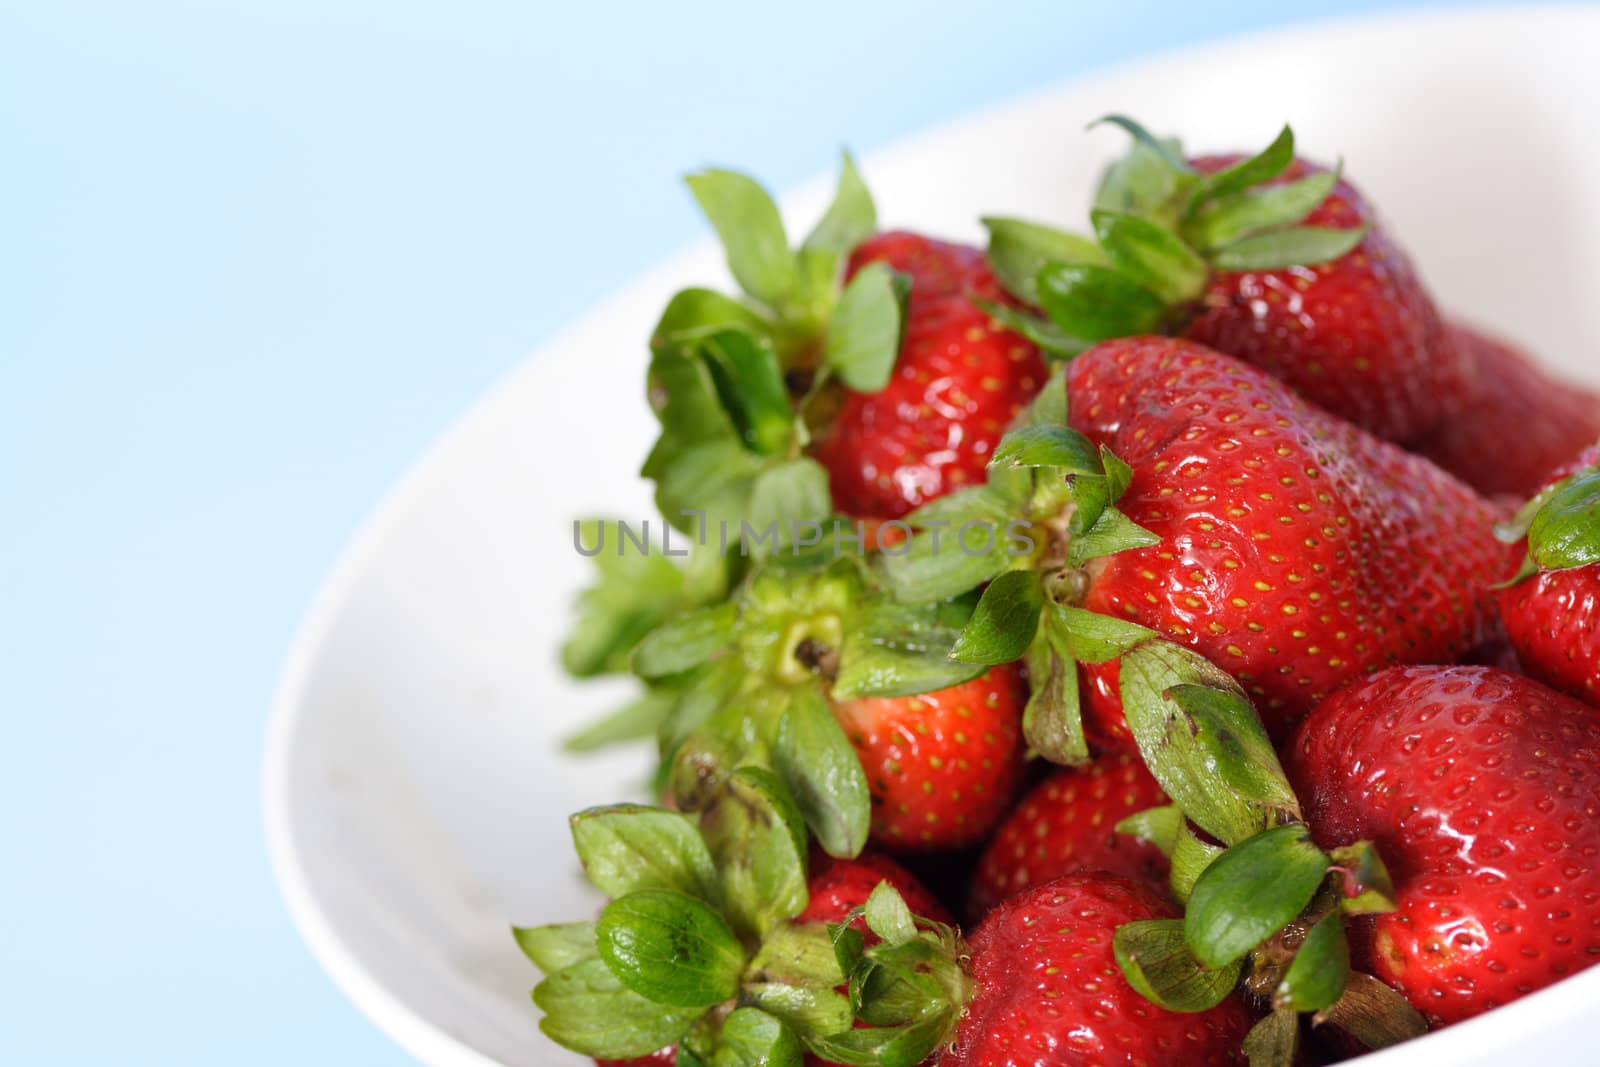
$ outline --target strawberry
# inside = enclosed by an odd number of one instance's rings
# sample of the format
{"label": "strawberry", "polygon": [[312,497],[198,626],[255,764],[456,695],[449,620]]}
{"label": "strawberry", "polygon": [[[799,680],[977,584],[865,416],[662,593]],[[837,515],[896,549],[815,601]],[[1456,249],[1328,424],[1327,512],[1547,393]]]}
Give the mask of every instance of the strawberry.
{"label": "strawberry", "polygon": [[1139,758],[1123,753],[1101,757],[1085,767],[1058,769],[1029,792],[993,835],[980,858],[970,891],[969,910],[977,916],[1035,884],[1084,870],[1110,872],[1166,893],[1169,862],[1154,845],[1117,833],[1116,824],[1134,813],[1168,804],[1166,796]]}
{"label": "strawberry", "polygon": [[830,422],[820,433],[812,453],[829,473],[835,507],[847,515],[894,520],[955,488],[981,481],[990,452],[1019,410],[1036,394],[1046,379],[1041,356],[1025,338],[998,327],[980,303],[1006,299],[979,249],[894,231],[871,238],[852,252],[848,278],[871,264],[885,264],[911,280],[898,359],[887,385],[877,391],[847,390]]}
{"label": "strawberry", "polygon": [[[851,983],[863,993],[862,1013],[893,1013],[905,1019],[887,1033],[897,1033],[907,1063],[922,1051],[946,1047],[938,1062],[945,1067],[999,1067],[1177,1063],[1200,1064],[1243,1063],[1240,1046],[1250,1021],[1242,1002],[1225,994],[1206,1009],[1186,1013],[1164,1010],[1141,997],[1119,971],[1112,940],[1121,924],[1170,919],[1172,907],[1150,889],[1111,874],[1085,872],[1042,883],[996,906],[965,943],[951,928],[912,919],[904,905],[880,891],[867,906],[867,923],[883,940],[862,954]],[[893,976],[913,959],[922,972],[916,984]]]}
{"label": "strawberry", "polygon": [[1539,490],[1559,467],[1586,446],[1600,439],[1600,394],[1553,376],[1528,355],[1493,337],[1455,323],[1447,329],[1456,346],[1470,354],[1477,372],[1472,399],[1465,408],[1412,447],[1487,496],[1505,495],[1523,499]]}
{"label": "strawberry", "polygon": [[1496,512],[1485,502],[1435,467],[1319,411],[1264,374],[1191,343],[1153,339],[1107,342],[1073,363],[1068,384],[1073,426],[1129,462],[1135,477],[1118,507],[1162,543],[1109,556],[1091,577],[1083,605],[1092,611],[1139,622],[1201,652],[1227,670],[1260,700],[1268,727],[1279,735],[1309,708],[1345,682],[1392,662],[1452,661],[1485,638],[1491,613],[1487,590],[1504,556],[1490,535]]}
{"label": "strawberry", "polygon": [[1046,347],[1070,353],[1096,341],[1157,331],[1178,334],[1251,363],[1286,381],[1313,402],[1381,437],[1406,444],[1421,438],[1465,406],[1474,371],[1469,358],[1444,331],[1437,309],[1409,260],[1360,193],[1338,173],[1296,157],[1294,136],[1287,126],[1269,147],[1255,156],[1223,155],[1184,159],[1176,142],[1158,140],[1129,119],[1111,117],[1136,137],[1133,151],[1111,168],[1096,198],[1092,219],[1098,243],[1010,219],[990,220],[991,256],[1014,295],[1045,310],[1060,341],[1054,343],[1034,324]]}
{"label": "strawberry", "polygon": [[[1302,225],[1345,231],[1365,230],[1359,244],[1337,258],[1313,265],[1263,270],[1218,270],[1210,277],[1196,309],[1181,334],[1267,370],[1322,407],[1386,439],[1407,443],[1459,416],[1452,415],[1466,406],[1473,368],[1469,356],[1443,328],[1439,311],[1407,256],[1384,227],[1360,191],[1341,177],[1323,201],[1301,220]],[[1258,187],[1263,191],[1329,172],[1297,157],[1279,176]],[[1212,156],[1190,161],[1196,173],[1211,176],[1243,161],[1243,156]]]}
{"label": "strawberry", "polygon": [[809,901],[805,910],[796,917],[797,922],[842,923],[856,909],[864,906],[872,891],[885,881],[897,890],[909,908],[919,916],[939,922],[949,922],[949,915],[943,905],[908,871],[886,855],[869,850],[850,860],[835,859],[818,850],[813,850],[808,881]]}
{"label": "strawberry", "polygon": [[[1079,762],[1087,755],[1080,730],[1073,744],[1076,687],[1061,684],[1069,660],[1090,663],[1086,716],[1102,738],[1127,736],[1121,722],[1127,679],[1114,677],[1119,650],[1158,634],[1211,660],[1254,696],[1270,732],[1279,739],[1317,702],[1349,681],[1396,662],[1453,662],[1490,637],[1495,614],[1490,586],[1502,574],[1507,552],[1492,537],[1497,510],[1430,463],[1316,408],[1261,370],[1186,340],[1140,336],[1104,342],[1076,358],[1067,373],[1070,426],[1038,424],[1016,432],[998,448],[984,506],[992,511],[1016,496],[994,479],[1032,468],[1037,486],[1022,508],[1040,538],[1031,557],[994,556],[990,570],[976,570],[967,558],[929,559],[915,551],[884,562],[890,585],[900,596],[948,595],[967,582],[993,577],[953,654],[978,664],[1027,652],[1036,701],[1051,698],[1050,717],[1035,706],[1025,725],[1030,745],[1059,762]],[[1090,630],[1109,630],[1111,637],[1089,642]]]}
{"label": "strawberry", "polygon": [[1458,1022],[1555,982],[1600,960],[1600,721],[1589,707],[1533,681],[1487,667],[1409,667],[1388,670],[1332,696],[1315,710],[1286,751],[1286,766],[1319,843],[1330,846],[1370,837],[1382,852],[1392,875],[1396,910],[1351,926],[1354,957],[1407,997],[1435,1026]]}
{"label": "strawberry", "polygon": [[595,1059],[596,1067],[674,1067],[677,1061],[677,1049],[675,1045],[663,1048],[647,1055],[624,1060],[608,1059]]}
{"label": "strawberry", "polygon": [[1525,535],[1527,556],[1522,569],[1499,595],[1502,618],[1523,669],[1532,676],[1600,708],[1600,446],[1592,446],[1557,473],[1557,478],[1530,505],[1507,533]]}
{"label": "strawberry", "polygon": [[835,701],[834,711],[866,769],[873,807],[872,838],[888,849],[922,851],[956,849],[984,840],[1005,812],[1022,777],[1025,753],[1020,726],[1025,687],[1016,668],[1003,665],[963,684],[913,697],[883,697]]}

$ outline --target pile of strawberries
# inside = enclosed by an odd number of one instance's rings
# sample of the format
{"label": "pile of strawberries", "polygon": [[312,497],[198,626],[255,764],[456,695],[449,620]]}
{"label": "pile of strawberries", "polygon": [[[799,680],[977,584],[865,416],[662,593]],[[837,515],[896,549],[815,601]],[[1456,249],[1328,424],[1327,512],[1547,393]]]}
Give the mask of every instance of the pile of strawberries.
{"label": "pile of strawberries", "polygon": [[640,698],[572,740],[574,749],[649,737],[660,747],[659,803],[590,809],[572,817],[574,841],[588,878],[611,900],[595,920],[516,931],[544,978],[533,992],[547,1036],[598,1061],[706,1066],[1330,1063],[1492,1010],[1600,960],[1600,395],[1555,378],[1510,345],[1443,317],[1405,253],[1343,173],[1298,159],[1288,128],[1260,154],[1187,158],[1178,144],[1117,116],[1133,147],[1105,173],[1085,236],[1014,218],[987,218],[988,250],[877,228],[872,198],[847,158],[833,206],[796,248],[762,187],[727,170],[692,175],[690,187],[722,239],[739,295],[689,288],[671,300],[651,341],[649,392],[661,433],[644,466],[663,516],[694,548],[685,560],[637,549],[614,522],[584,526],[600,579],[583,596],[564,662],[576,676],[631,670],[644,683]]}

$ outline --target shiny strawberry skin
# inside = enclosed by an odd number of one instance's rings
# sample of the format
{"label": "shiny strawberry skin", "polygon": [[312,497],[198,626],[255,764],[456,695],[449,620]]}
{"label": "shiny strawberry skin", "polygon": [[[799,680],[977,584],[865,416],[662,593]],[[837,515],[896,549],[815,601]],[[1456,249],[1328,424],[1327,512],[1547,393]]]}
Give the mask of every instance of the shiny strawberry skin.
{"label": "shiny strawberry skin", "polygon": [[[1160,544],[1107,557],[1092,567],[1086,608],[1146,625],[1212,659],[1247,687],[1273,736],[1280,738],[1316,703],[1345,683],[1392,663],[1455,662],[1490,635],[1495,615],[1490,587],[1504,575],[1509,552],[1492,537],[1497,511],[1468,488],[1424,460],[1321,411],[1257,369],[1187,341],[1146,337],[1104,342],[1072,362],[1068,378],[1072,426],[1120,455],[1134,470],[1133,484],[1118,506],[1134,521],[1161,538]],[[1102,723],[1116,711],[1090,709]],[[1090,673],[1103,683],[1106,666]]]}
{"label": "shiny strawberry skin", "polygon": [[[1244,360],[1285,381],[1313,402],[1385,439],[1402,443],[1416,440],[1466,403],[1473,375],[1470,363],[1444,330],[1438,310],[1406,254],[1389,235],[1366,200],[1348,181],[1341,180],[1323,203],[1304,219],[1303,225],[1342,229],[1369,227],[1360,245],[1344,256],[1321,265],[1278,270],[1214,273],[1197,312],[1182,331],[1184,336]],[[1273,185],[1303,177],[1325,169],[1297,159]],[[1238,156],[1217,156],[1193,160],[1195,168],[1210,174],[1238,161]]]}
{"label": "shiny strawberry skin", "polygon": [[851,271],[869,262],[883,262],[912,277],[902,347],[889,385],[877,394],[847,392],[829,425],[820,435],[813,454],[829,472],[835,506],[857,518],[898,519],[920,505],[961,487],[984,482],[989,454],[1019,410],[1032,399],[1047,377],[1038,349],[1017,334],[999,328],[972,300],[1002,301],[1006,299],[979,249],[893,232],[870,239],[851,258]]}
{"label": "shiny strawberry skin", "polygon": [[922,884],[914,875],[886,855],[869,849],[853,859],[843,860],[830,857],[815,849],[811,859],[808,887],[810,896],[807,908],[797,917],[796,922],[842,923],[852,910],[865,904],[868,897],[879,884],[886,881],[898,891],[912,912],[921,917],[944,923],[952,921],[947,909]]}
{"label": "shiny strawberry skin", "polygon": [[[1570,569],[1541,573],[1500,591],[1499,602],[1506,631],[1525,673],[1600,708],[1600,563]],[[1600,447],[1591,446],[1555,472],[1552,482],[1600,462]]]}
{"label": "shiny strawberry skin", "polygon": [[672,1067],[676,1062],[676,1046],[669,1046],[648,1055],[628,1060],[595,1060],[597,1067]]}
{"label": "shiny strawberry skin", "polygon": [[971,971],[976,989],[951,1048],[939,1062],[946,1067],[1072,1067],[1079,1065],[1242,1064],[1240,1045],[1251,1021],[1241,1002],[1232,998],[1202,1014],[1178,1014],[1156,1007],[1129,987],[1113,957],[1112,940],[1117,927],[1130,921],[1174,917],[1173,908],[1154,892],[1125,879],[1102,873],[1079,873],[1036,886],[996,907],[970,937]]}
{"label": "shiny strawberry skin", "polygon": [[1008,665],[991,669],[979,678],[942,690],[913,697],[871,698],[835,702],[834,709],[866,771],[873,804],[872,839],[881,847],[895,851],[932,851],[965,847],[984,839],[1006,811],[1023,774],[1025,751],[1020,722],[1027,689],[1016,667]]}
{"label": "shiny strawberry skin", "polygon": [[1131,814],[1170,803],[1139,757],[1120,752],[1102,757],[1081,768],[1060,768],[1026,794],[992,837],[980,859],[969,894],[969,910],[975,917],[1035,884],[1083,870],[1103,871],[1125,877],[1165,895],[1169,863],[1157,847],[1115,830],[1116,824]]}
{"label": "shiny strawberry skin", "polygon": [[1383,672],[1328,699],[1312,714],[1285,752],[1286,768],[1318,841],[1326,847],[1374,840],[1395,881],[1398,910],[1352,926],[1356,962],[1399,990],[1435,1025],[1453,1023],[1496,1007],[1600,961],[1600,717],[1592,708],[1531,680],[1486,667],[1405,667]]}
{"label": "shiny strawberry skin", "polygon": [[1505,495],[1523,500],[1533,495],[1565,461],[1600,438],[1600,393],[1553,376],[1534,360],[1503,341],[1455,323],[1447,329],[1459,348],[1470,354],[1478,373],[1473,398],[1464,409],[1413,448],[1487,496]]}

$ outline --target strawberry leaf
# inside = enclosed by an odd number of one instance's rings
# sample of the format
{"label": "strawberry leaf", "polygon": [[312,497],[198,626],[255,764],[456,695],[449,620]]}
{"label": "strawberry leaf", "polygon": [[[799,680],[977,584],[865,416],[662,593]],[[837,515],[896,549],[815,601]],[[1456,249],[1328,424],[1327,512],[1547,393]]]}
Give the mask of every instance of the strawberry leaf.
{"label": "strawberry leaf", "polygon": [[870,894],[862,911],[867,928],[889,945],[898,945],[913,940],[917,934],[915,919],[900,893],[887,881],[881,881]]}
{"label": "strawberry leaf", "polygon": [[1220,968],[1240,959],[1297,917],[1311,901],[1329,866],[1329,858],[1312,843],[1304,825],[1292,824],[1263,831],[1223,851],[1202,874],[1189,894],[1184,922],[1185,938],[1199,961],[1208,968]]}
{"label": "strawberry leaf", "polygon": [[640,548],[624,539],[617,521],[591,519],[574,524],[574,538],[580,553],[594,559],[597,580],[578,597],[575,623],[561,650],[562,666],[576,678],[627,670],[627,656],[642,637],[684,604],[684,573],[663,554]]}
{"label": "strawberry leaf", "polygon": [[1161,919],[1129,922],[1118,928],[1113,939],[1114,955],[1120,969],[1134,990],[1153,1003],[1170,1011],[1192,1013],[1207,1011],[1223,1001],[1233,992],[1242,971],[1242,963],[1238,961],[1216,970],[1203,969],[1185,943],[1183,919]]}
{"label": "strawberry leaf", "polygon": [[1286,124],[1271,144],[1261,152],[1215,173],[1203,177],[1191,196],[1190,210],[1213,200],[1231,196],[1276,177],[1288,168],[1293,161],[1295,148],[1295,139],[1291,128]]}
{"label": "strawberry leaf", "polygon": [[746,447],[761,455],[779,455],[789,448],[794,436],[794,412],[776,355],[772,348],[747,331],[724,328],[701,339],[699,345],[721,404]]}
{"label": "strawberry leaf", "polygon": [[1348,976],[1342,995],[1333,1005],[1313,1017],[1313,1025],[1332,1024],[1349,1033],[1371,1049],[1386,1048],[1423,1035],[1428,1028],[1425,1020],[1402,995],[1372,976],[1359,971],[1351,971]]}
{"label": "strawberry leaf", "polygon": [[635,648],[632,659],[633,669],[641,678],[654,679],[676,674],[698,666],[731,643],[739,611],[735,603],[728,601],[682,615],[659,626],[648,634]]}
{"label": "strawberry leaf", "polygon": [[1219,784],[1243,798],[1290,813],[1298,814],[1298,801],[1282,769],[1272,745],[1248,699],[1233,690],[1181,683],[1164,694],[1184,712],[1183,718],[1170,720],[1169,730],[1187,731],[1192,737],[1206,766],[1216,775]]}
{"label": "strawberry leaf", "polygon": [[700,828],[721,880],[722,913],[741,938],[762,938],[781,922],[800,913],[807,904],[804,822],[780,783],[768,770],[745,766],[734,771],[702,816]]}
{"label": "strawberry leaf", "polygon": [[737,300],[710,289],[691,287],[678,292],[669,301],[652,332],[651,347],[656,350],[687,342],[720,329],[741,329],[761,337],[770,329],[770,324],[761,316]]}
{"label": "strawberry leaf", "polygon": [[1115,825],[1116,832],[1129,835],[1153,845],[1170,858],[1173,854],[1180,836],[1185,830],[1185,819],[1181,810],[1173,804],[1144,810],[1126,817]]}
{"label": "strawberry leaf", "polygon": [[1201,294],[1209,274],[1208,266],[1178,235],[1164,226],[1140,215],[1102,210],[1095,210],[1091,218],[1107,257],[1120,274],[1169,304],[1184,303],[1194,300]]}
{"label": "strawberry leaf", "polygon": [[1051,264],[1041,270],[1038,281],[1040,303],[1046,313],[1067,335],[1090,342],[1157,331],[1167,316],[1167,304],[1135,281],[1112,269],[1087,265]]}
{"label": "strawberry leaf", "polygon": [[[831,515],[832,505],[827,471],[816,461],[806,456],[781,463],[769,468],[756,477],[751,493],[749,520],[757,533],[747,540],[758,551],[770,543],[773,550],[789,548],[791,558],[799,552],[809,533]],[[831,549],[831,540],[818,536],[813,547]]]}
{"label": "strawberry leaf", "polygon": [[1251,1067],[1293,1067],[1298,1062],[1299,1030],[1299,1017],[1293,1010],[1283,1009],[1271,1013],[1255,1024],[1245,1038],[1242,1048]]}
{"label": "strawberry leaf", "polygon": [[551,1040],[575,1052],[600,1059],[629,1059],[646,1056],[679,1040],[704,1009],[676,1007],[653,1002],[624,985],[603,959],[597,957],[580,962],[547,977],[533,991],[533,1001],[545,1014],[539,1027]]}
{"label": "strawberry leaf", "polygon": [[710,169],[690,175],[686,180],[699,205],[716,230],[723,245],[731,273],[744,291],[774,310],[783,308],[796,294],[800,286],[798,265],[789,245],[777,206],[761,184],[744,175],[726,170]]}
{"label": "strawberry leaf", "polygon": [[1568,479],[1543,504],[1534,516],[1528,530],[1529,559],[1541,571],[1564,570],[1600,562],[1600,471],[1588,470]]}
{"label": "strawberry leaf", "polygon": [[[1068,546],[1068,563],[1075,567],[1080,567],[1092,560],[1139,548],[1148,547],[1161,543],[1161,537],[1135,523],[1121,510],[1108,504],[1099,508],[1092,524],[1085,529],[1074,531]],[[1080,494],[1087,489],[1101,493],[1100,485],[1106,485],[1106,479],[1079,479],[1073,488]]]}
{"label": "strawberry leaf", "polygon": [[732,998],[738,991],[739,979],[745,965],[745,950],[734,933],[716,912],[693,897],[665,889],[645,889],[628,894],[607,904],[596,924],[596,940],[601,958],[624,985],[650,1000],[673,1007],[707,1007]]}
{"label": "strawberry leaf", "polygon": [[1217,269],[1227,271],[1263,271],[1283,269],[1294,266],[1310,266],[1338,259],[1356,248],[1365,237],[1366,228],[1341,229],[1302,226],[1272,231],[1242,238],[1216,251],[1211,262]]}
{"label": "strawberry leaf", "polygon": [[1088,343],[1070,336],[1049,320],[1007,305],[974,298],[973,303],[986,312],[995,323],[1018,334],[1039,348],[1047,356],[1062,360],[1069,359],[1088,348]]}
{"label": "strawberry leaf", "polygon": [[693,820],[687,815],[639,805],[624,804],[589,809],[571,817],[570,824],[576,850],[591,882],[607,896],[618,897],[638,890],[666,889],[715,901],[717,882],[712,857]]}
{"label": "strawberry leaf", "polygon": [[1159,639],[1155,631],[1124,620],[1074,607],[1062,606],[1058,608],[1061,628],[1066,647],[1073,658],[1088,663],[1103,663],[1117,658],[1141,645]]}
{"label": "strawberry leaf", "polygon": [[1040,269],[1051,262],[1103,265],[1106,257],[1092,239],[1044,225],[1008,217],[986,217],[981,220],[989,235],[987,255],[991,266],[1005,289],[1015,297],[1031,305],[1039,306],[1037,280]]}
{"label": "strawberry leaf", "polygon": [[831,691],[840,700],[869,696],[907,696],[940,690],[977,677],[987,668],[954,660],[949,654],[971,614],[977,597],[971,595],[934,604],[906,604],[888,596],[877,595],[861,602],[852,627],[845,632],[838,670]]}
{"label": "strawberry leaf", "polygon": [[[1189,729],[1190,717],[1169,694],[1177,686],[1198,685],[1243,695],[1230,677],[1193,651],[1164,641],[1149,641],[1120,657],[1120,689],[1126,719],[1147,765],[1166,793],[1198,826],[1227,844],[1242,841],[1268,825],[1270,809],[1225,787],[1214,763],[1215,743],[1203,740]],[[1234,778],[1245,778],[1244,771],[1233,771]]]}
{"label": "strawberry leaf", "polygon": [[794,694],[779,725],[773,754],[774,766],[820,846],[831,855],[847,859],[861,853],[870,827],[870,797],[866,775],[852,745],[819,691],[812,687],[801,687]]}
{"label": "strawberry leaf", "polygon": [[1044,601],[1041,577],[1035,571],[1010,571],[996,577],[985,589],[970,619],[951,651],[952,658],[968,663],[991,665],[1011,662],[1021,658],[1036,634]]}
{"label": "strawberry leaf", "polygon": [[897,286],[895,273],[884,263],[870,263],[857,272],[845,288],[835,307],[824,344],[823,362],[837,372],[840,379],[852,390],[868,393],[880,392],[889,382],[900,348],[904,315],[904,296]]}
{"label": "strawberry leaf", "polygon": [[942,1015],[933,1018],[896,1027],[878,1027],[848,1030],[837,1034],[808,1038],[805,1043],[814,1054],[827,1062],[855,1067],[915,1067],[923,1062],[944,1040],[949,1024]]}
{"label": "strawberry leaf", "polygon": [[1302,220],[1327,198],[1340,178],[1337,170],[1315,174],[1284,184],[1249,190],[1209,204],[1184,225],[1184,236],[1193,246],[1207,251],[1214,251],[1252,234],[1294,225]]}
{"label": "strawberry leaf", "polygon": [[1153,154],[1176,174],[1193,175],[1194,171],[1176,148],[1174,142],[1156,137],[1141,124],[1125,115],[1109,114],[1089,124],[1090,129],[1103,124],[1117,126],[1129,134],[1139,146]]}
{"label": "strawberry leaf", "polygon": [[1005,435],[995,449],[988,463],[990,468],[1045,467],[1058,468],[1062,473],[1100,477],[1105,472],[1098,449],[1082,433],[1060,424],[1034,424],[1015,429]]}
{"label": "strawberry leaf", "polygon": [[812,924],[784,924],[774,929],[761,943],[746,972],[739,999],[756,1006],[783,1020],[799,1034],[830,1033],[849,1028],[852,1022],[851,1004],[834,988],[846,983],[846,974],[838,962],[830,933],[824,925]]}
{"label": "strawberry leaf", "polygon": [[1180,825],[1171,854],[1171,872],[1169,882],[1175,897],[1180,901],[1186,901],[1199,878],[1217,857],[1223,853],[1224,848],[1203,841],[1190,830],[1186,821]]}
{"label": "strawberry leaf", "polygon": [[[1014,561],[1004,538],[998,537],[995,524],[984,518],[972,518],[950,529],[952,523],[942,519],[926,522],[926,529],[900,545],[882,547],[877,563],[885,583],[896,599],[911,605],[931,604],[960,596],[1008,570]],[[988,551],[971,551],[963,540],[963,532],[969,534],[979,548],[987,547]]]}
{"label": "strawberry leaf", "polygon": [[1334,910],[1318,921],[1307,934],[1274,994],[1275,1006],[1289,1008],[1297,1012],[1316,1012],[1328,1009],[1342,994],[1350,969],[1349,948],[1340,911]]}
{"label": "strawberry leaf", "polygon": [[758,1008],[746,1006],[735,1009],[722,1023],[715,1048],[704,1061],[708,1067],[801,1067],[804,1057],[803,1047],[793,1031],[777,1018]]}
{"label": "strawberry leaf", "polygon": [[1339,908],[1347,915],[1379,914],[1396,911],[1395,890],[1392,879],[1376,847],[1370,841],[1360,841],[1351,845],[1333,849],[1329,852],[1333,863],[1341,872]]}
{"label": "strawberry leaf", "polygon": [[1030,749],[1044,759],[1060,765],[1077,766],[1088,762],[1090,754],[1083,728],[1077,665],[1069,649],[1062,623],[1064,609],[1052,602],[1045,605],[1033,641],[1028,647],[1026,657],[1031,693],[1023,714],[1022,729]]}
{"label": "strawberry leaf", "polygon": [[678,698],[678,693],[666,688],[656,688],[648,691],[607,715],[563,739],[562,746],[564,751],[576,754],[590,752],[613,745],[656,737],[667,720]]}
{"label": "strawberry leaf", "polygon": [[588,960],[597,958],[594,922],[580,922],[527,928],[513,928],[513,935],[519,947],[531,962],[545,974],[549,975]]}
{"label": "strawberry leaf", "polygon": [[825,213],[803,243],[803,250],[825,252],[843,256],[873,233],[877,226],[875,206],[871,194],[850,153],[845,151],[842,156],[840,173],[834,197]]}

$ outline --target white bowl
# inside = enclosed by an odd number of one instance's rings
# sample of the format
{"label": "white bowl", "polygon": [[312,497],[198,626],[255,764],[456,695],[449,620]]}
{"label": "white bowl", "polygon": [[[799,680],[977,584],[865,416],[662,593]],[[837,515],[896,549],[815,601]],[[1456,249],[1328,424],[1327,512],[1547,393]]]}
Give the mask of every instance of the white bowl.
{"label": "white bowl", "polygon": [[[634,474],[652,435],[641,387],[645,340],[658,307],[682,283],[723,281],[720,259],[707,241],[640,280],[557,337],[457,425],[390,497],[345,555],[311,610],[284,674],[268,743],[264,798],[272,859],[290,911],[315,954],[362,1011],[425,1063],[457,1067],[581,1062],[543,1039],[527,992],[536,977],[508,937],[507,925],[583,917],[597,905],[578,877],[565,823],[568,812],[637,792],[649,762],[643,750],[580,760],[559,754],[556,738],[619,698],[619,683],[573,685],[554,663],[572,598],[589,571],[570,543],[575,515],[647,516],[649,496]],[[945,126],[867,158],[865,168],[887,221],[977,240],[976,216],[1001,211],[1080,224],[1096,170],[1121,143],[1115,131],[1082,132],[1087,121],[1117,109],[1211,149],[1264,144],[1289,117],[1309,153],[1342,157],[1414,253],[1444,305],[1521,339],[1565,370],[1600,382],[1600,142],[1591,135],[1600,97],[1600,10],[1557,9],[1426,14],[1301,28],[1200,48],[1115,70]],[[1599,968],[1494,1013],[1366,1061],[1372,1064],[1594,1063],[1587,1027],[1600,994]],[[821,178],[784,199],[793,218],[815,217],[827,189]]]}

